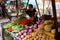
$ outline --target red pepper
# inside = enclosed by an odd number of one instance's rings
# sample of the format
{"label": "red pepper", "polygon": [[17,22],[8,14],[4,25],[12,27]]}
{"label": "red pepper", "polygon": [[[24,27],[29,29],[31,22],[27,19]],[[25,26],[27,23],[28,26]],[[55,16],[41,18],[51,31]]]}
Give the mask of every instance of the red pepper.
{"label": "red pepper", "polygon": [[6,29],[9,31],[7,32],[12,32],[13,31],[12,28]]}

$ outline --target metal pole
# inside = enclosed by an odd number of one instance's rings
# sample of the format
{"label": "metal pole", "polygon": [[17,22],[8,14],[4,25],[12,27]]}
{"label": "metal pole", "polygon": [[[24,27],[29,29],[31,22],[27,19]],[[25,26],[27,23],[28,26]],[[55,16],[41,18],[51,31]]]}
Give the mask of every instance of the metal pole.
{"label": "metal pole", "polygon": [[50,4],[51,1],[49,0],[48,3],[48,7],[46,11],[46,14],[48,14],[48,12]]}
{"label": "metal pole", "polygon": [[43,0],[43,11],[42,15],[44,15],[44,12],[45,0]]}
{"label": "metal pole", "polygon": [[55,0],[51,0],[52,4],[53,12],[54,24],[55,24],[54,28],[56,29],[55,37],[57,35],[58,31],[58,26],[56,25],[57,23],[57,18],[56,11]]}
{"label": "metal pole", "polygon": [[28,1],[26,6],[26,10],[29,3],[29,0]]}
{"label": "metal pole", "polygon": [[16,4],[17,16],[18,18],[18,0],[16,0]]}
{"label": "metal pole", "polygon": [[37,0],[35,0],[37,7],[39,14],[41,17],[40,12],[38,5]]}
{"label": "metal pole", "polygon": [[[2,9],[9,19],[11,20],[11,16],[7,13],[6,8],[7,7],[2,7]],[[4,5],[6,1],[2,1],[3,3]]]}
{"label": "metal pole", "polygon": [[51,0],[52,2],[53,13],[55,24],[57,21],[56,9],[55,0]]}

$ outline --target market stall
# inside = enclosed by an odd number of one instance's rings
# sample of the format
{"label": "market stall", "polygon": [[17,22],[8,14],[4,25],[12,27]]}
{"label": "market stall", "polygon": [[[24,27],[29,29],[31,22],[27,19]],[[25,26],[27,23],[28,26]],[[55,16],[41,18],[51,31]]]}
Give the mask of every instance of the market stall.
{"label": "market stall", "polygon": [[[3,25],[2,28],[2,34],[3,40],[56,40],[54,39],[58,40],[55,38],[58,32],[57,19],[56,13],[55,2],[54,0],[50,1],[52,2],[53,13],[53,17],[52,19],[51,15],[42,15],[42,17],[40,17],[40,13],[39,8],[37,2],[37,0],[35,0],[36,2],[39,15],[39,20],[34,23],[33,20],[34,22],[34,18],[33,17],[29,19],[26,18],[29,18],[21,15],[18,17],[18,11],[17,12],[17,18],[14,19],[6,23],[1,24]],[[16,10],[18,10],[18,5],[17,4],[18,4],[17,1],[18,0],[16,0]],[[30,0],[28,0],[28,1],[29,1]],[[28,3],[27,4],[28,6]],[[43,5],[44,5],[44,4],[43,3]],[[43,8],[44,10],[44,7]],[[44,12],[43,11],[43,13],[44,13]]]}

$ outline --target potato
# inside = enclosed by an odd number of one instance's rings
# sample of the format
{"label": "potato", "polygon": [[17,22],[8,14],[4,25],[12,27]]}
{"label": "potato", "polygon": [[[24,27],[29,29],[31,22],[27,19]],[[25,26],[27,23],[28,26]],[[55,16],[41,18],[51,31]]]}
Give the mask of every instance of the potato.
{"label": "potato", "polygon": [[40,30],[44,28],[45,25],[44,24],[40,24],[39,27]]}
{"label": "potato", "polygon": [[36,40],[36,38],[33,39]]}
{"label": "potato", "polygon": [[42,38],[46,38],[47,37],[43,35]]}
{"label": "potato", "polygon": [[41,40],[46,40],[42,38]]}
{"label": "potato", "polygon": [[38,39],[38,36],[35,37]]}
{"label": "potato", "polygon": [[30,38],[32,36],[30,35],[26,35],[26,38]]}
{"label": "potato", "polygon": [[24,39],[25,40],[27,40],[26,36]]}
{"label": "potato", "polygon": [[28,39],[31,40],[32,40],[32,38]]}
{"label": "potato", "polygon": [[40,40],[41,40],[41,38],[37,39]]}
{"label": "potato", "polygon": [[43,36],[40,34],[39,37],[40,38]]}

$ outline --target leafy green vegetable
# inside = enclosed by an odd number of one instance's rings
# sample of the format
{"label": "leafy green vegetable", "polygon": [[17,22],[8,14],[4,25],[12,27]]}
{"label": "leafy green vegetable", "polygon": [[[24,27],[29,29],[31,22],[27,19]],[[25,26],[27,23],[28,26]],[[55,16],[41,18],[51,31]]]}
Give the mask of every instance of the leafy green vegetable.
{"label": "leafy green vegetable", "polygon": [[6,28],[4,31],[4,34],[5,32],[6,36],[10,34],[8,32]]}
{"label": "leafy green vegetable", "polygon": [[12,32],[17,32],[15,33],[19,32],[25,28],[18,28],[16,29]]}
{"label": "leafy green vegetable", "polygon": [[22,25],[17,25],[13,27],[12,26],[13,32],[18,32],[24,29]]}
{"label": "leafy green vegetable", "polygon": [[6,24],[5,23],[4,28],[10,28],[16,24],[10,23]]}
{"label": "leafy green vegetable", "polygon": [[24,17],[25,19],[25,16],[20,16],[19,19],[14,23],[19,23]]}
{"label": "leafy green vegetable", "polygon": [[12,40],[13,37],[9,36],[5,36],[5,40]]}
{"label": "leafy green vegetable", "polygon": [[7,33],[7,29],[4,30],[5,36],[5,40],[11,40],[12,38],[8,32]]}

